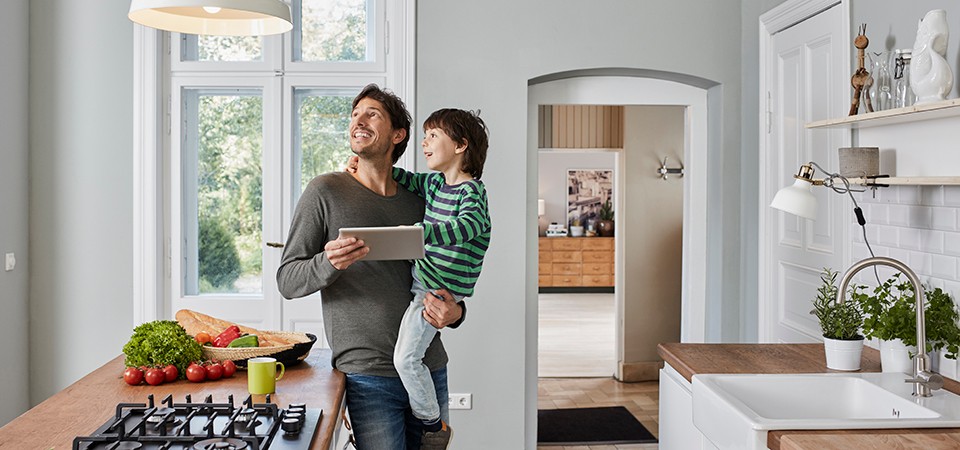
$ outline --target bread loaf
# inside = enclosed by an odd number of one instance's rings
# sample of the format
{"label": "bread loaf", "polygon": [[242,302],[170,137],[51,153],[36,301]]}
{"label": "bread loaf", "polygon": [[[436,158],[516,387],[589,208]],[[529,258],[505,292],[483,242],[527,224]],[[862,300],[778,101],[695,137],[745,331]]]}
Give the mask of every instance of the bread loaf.
{"label": "bread loaf", "polygon": [[242,333],[253,334],[257,335],[259,339],[260,347],[284,346],[296,343],[297,341],[266,331],[260,330],[220,319],[191,310],[181,309],[175,315],[176,321],[184,328],[186,332],[192,336],[196,336],[200,332],[207,332],[211,337],[215,337],[227,328],[233,325],[237,325]]}

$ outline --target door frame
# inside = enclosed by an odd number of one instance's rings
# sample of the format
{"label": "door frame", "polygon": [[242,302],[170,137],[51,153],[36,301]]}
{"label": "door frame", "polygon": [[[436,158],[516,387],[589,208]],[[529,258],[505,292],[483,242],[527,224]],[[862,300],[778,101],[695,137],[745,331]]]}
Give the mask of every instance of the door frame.
{"label": "door frame", "polygon": [[[773,265],[772,249],[765,237],[775,229],[774,224],[769,222],[768,205],[769,199],[763,195],[771,178],[765,171],[767,155],[771,152],[777,150],[774,143],[770,141],[768,129],[771,116],[768,78],[776,69],[776,55],[771,54],[774,49],[773,39],[775,34],[838,5],[841,9],[843,28],[841,35],[850,36],[850,0],[789,0],[759,17],[759,66],[758,151],[758,201],[758,234],[760,238],[758,248],[758,303],[757,307],[758,323],[758,342],[772,342],[775,335],[774,327],[778,318],[773,317],[777,310],[770,307],[770,303],[763,300],[769,287],[770,270],[774,270]],[[845,262],[849,253],[849,240],[842,236],[841,240],[846,243],[840,251]],[[850,45],[842,48],[844,61],[850,61]],[[845,139],[848,146],[850,137],[848,132]]]}
{"label": "door frame", "polygon": [[[710,137],[708,89],[715,87],[716,83],[682,74],[645,70],[611,70],[598,69],[567,72],[532,79],[528,84],[528,145],[527,160],[530,173],[537,174],[539,167],[537,141],[539,104],[686,105],[684,159],[690,163],[685,164],[684,192],[683,260],[684,264],[681,317],[681,342],[704,342],[713,331],[707,314],[708,304],[720,299],[708,293],[708,282],[710,269],[707,262],[710,253],[706,225],[711,212],[719,210],[719,205],[708,203],[709,180],[720,180],[719,168],[707,163],[709,156],[720,145]],[[615,286],[617,357],[622,359],[623,311],[623,232],[615,235]],[[526,347],[532,359],[533,382],[536,382],[537,300],[536,289],[528,289],[535,294],[527,297],[528,313],[527,322],[528,330]],[[536,243],[537,218],[534,212],[538,193],[535,175],[528,184],[527,195],[530,242]],[[532,255],[527,278],[531,286],[537,279]],[[617,196],[615,210],[624,210],[623,196]],[[622,177],[617,177],[617,184],[623,183]]]}

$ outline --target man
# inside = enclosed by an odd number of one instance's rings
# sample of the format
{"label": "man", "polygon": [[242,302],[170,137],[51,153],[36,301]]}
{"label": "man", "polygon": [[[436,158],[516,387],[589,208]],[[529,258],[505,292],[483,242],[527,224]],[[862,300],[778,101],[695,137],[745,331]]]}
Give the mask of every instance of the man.
{"label": "man", "polygon": [[[410,225],[422,220],[425,202],[415,194],[399,187],[392,177],[392,166],[404,152],[409,138],[411,118],[403,103],[397,96],[374,85],[367,85],[354,100],[349,133],[351,149],[359,158],[356,172],[338,172],[321,175],[312,180],[303,193],[295,211],[277,276],[279,290],[285,298],[299,298],[320,290],[326,336],[333,353],[333,366],[346,374],[346,401],[355,439],[360,450],[411,450],[420,448],[422,425],[411,413],[406,392],[393,364],[393,354],[401,319],[411,299],[411,264],[407,261],[363,261],[369,249],[355,238],[338,239],[338,230],[345,227]],[[465,305],[453,301],[449,293],[441,290],[442,299],[430,294],[425,300],[424,318],[438,329],[448,325],[455,328],[463,319]],[[446,370],[447,357],[438,334],[426,352],[424,363],[430,368],[444,420],[448,420]]]}

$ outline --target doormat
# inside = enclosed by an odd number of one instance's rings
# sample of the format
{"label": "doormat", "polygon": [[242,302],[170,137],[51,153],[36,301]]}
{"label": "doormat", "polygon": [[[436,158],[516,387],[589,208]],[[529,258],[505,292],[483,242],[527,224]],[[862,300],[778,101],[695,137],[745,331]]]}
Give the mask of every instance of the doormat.
{"label": "doormat", "polygon": [[623,406],[610,407],[538,410],[538,444],[546,446],[557,445],[607,445],[637,443],[658,443],[657,439]]}

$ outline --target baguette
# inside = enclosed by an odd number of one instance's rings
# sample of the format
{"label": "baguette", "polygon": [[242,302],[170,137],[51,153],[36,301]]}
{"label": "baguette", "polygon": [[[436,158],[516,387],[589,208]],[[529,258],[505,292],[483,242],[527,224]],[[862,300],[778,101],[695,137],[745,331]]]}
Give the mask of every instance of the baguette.
{"label": "baguette", "polygon": [[194,336],[201,332],[207,332],[210,336],[215,337],[227,328],[233,325],[237,325],[242,333],[258,335],[260,347],[284,346],[293,344],[300,341],[287,338],[267,331],[263,331],[253,328],[220,319],[191,310],[183,309],[178,311],[175,316],[177,321],[185,330],[189,335]]}

